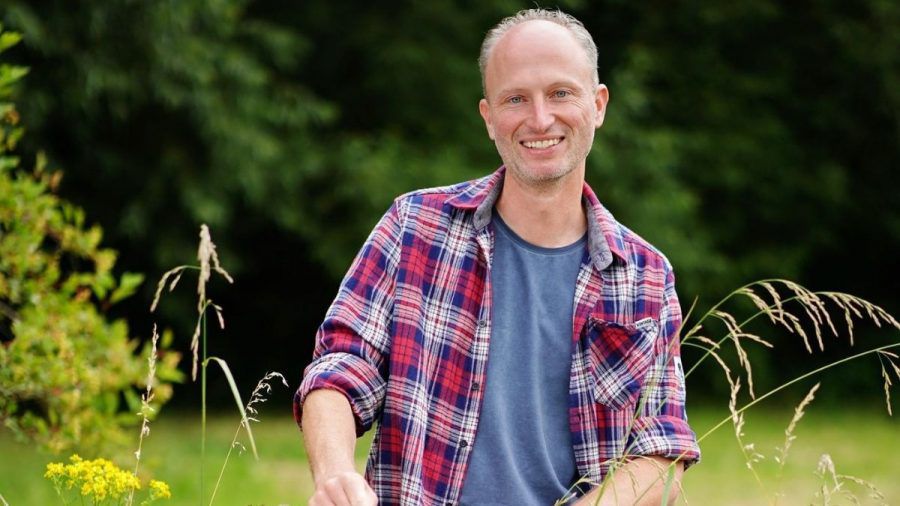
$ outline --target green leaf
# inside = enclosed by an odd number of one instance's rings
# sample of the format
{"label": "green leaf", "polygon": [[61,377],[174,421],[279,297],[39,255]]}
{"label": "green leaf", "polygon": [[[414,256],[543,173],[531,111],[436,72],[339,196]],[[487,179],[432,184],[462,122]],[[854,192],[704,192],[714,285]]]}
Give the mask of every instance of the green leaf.
{"label": "green leaf", "polygon": [[132,413],[136,413],[140,412],[142,408],[141,399],[137,393],[132,390],[123,390],[123,396],[128,407],[129,415]]}
{"label": "green leaf", "polygon": [[226,362],[216,357],[209,357],[206,362],[215,361],[222,369],[230,386],[233,397],[240,412],[242,420],[248,436],[254,457],[258,460],[258,455],[255,442],[247,415],[237,387],[229,368]]}
{"label": "green leaf", "polygon": [[1,52],[15,45],[22,40],[21,34],[14,32],[7,32],[0,34],[0,52]]}
{"label": "green leaf", "polygon": [[138,287],[140,286],[144,279],[144,274],[127,272],[122,275],[118,287],[110,294],[109,302],[113,304],[134,294]]}

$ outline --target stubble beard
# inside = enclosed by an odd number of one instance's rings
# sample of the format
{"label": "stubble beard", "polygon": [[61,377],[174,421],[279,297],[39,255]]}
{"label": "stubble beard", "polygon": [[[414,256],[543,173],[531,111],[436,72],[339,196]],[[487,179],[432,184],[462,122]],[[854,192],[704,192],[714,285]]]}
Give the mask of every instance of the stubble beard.
{"label": "stubble beard", "polygon": [[527,167],[523,167],[525,163],[515,163],[507,166],[512,175],[522,183],[528,186],[537,188],[554,186],[574,170],[574,165],[570,163],[562,164],[549,171],[545,170],[541,171],[532,169]]}
{"label": "stubble beard", "polygon": [[509,173],[524,185],[538,189],[543,189],[555,187],[567,176],[576,170],[581,164],[585,163],[589,148],[581,158],[571,153],[564,157],[557,166],[549,170],[532,168],[526,161],[517,156],[513,149],[502,147],[497,143],[498,151]]}

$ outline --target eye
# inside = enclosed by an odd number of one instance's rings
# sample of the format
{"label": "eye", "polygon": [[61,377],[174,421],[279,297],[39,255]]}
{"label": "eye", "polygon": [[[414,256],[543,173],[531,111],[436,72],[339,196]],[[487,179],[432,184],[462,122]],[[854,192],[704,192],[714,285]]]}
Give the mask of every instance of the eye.
{"label": "eye", "polygon": [[567,90],[557,90],[553,92],[553,97],[556,98],[564,98],[568,97],[571,93]]}
{"label": "eye", "polygon": [[512,96],[507,99],[507,102],[511,104],[516,105],[523,103],[524,99],[520,96]]}

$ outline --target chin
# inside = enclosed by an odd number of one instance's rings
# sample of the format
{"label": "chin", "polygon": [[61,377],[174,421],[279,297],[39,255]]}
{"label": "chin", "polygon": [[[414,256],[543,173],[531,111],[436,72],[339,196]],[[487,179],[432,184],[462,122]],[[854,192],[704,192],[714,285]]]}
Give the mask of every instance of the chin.
{"label": "chin", "polygon": [[572,172],[572,168],[565,167],[561,168],[557,167],[548,167],[544,168],[511,169],[520,179],[526,182],[536,184],[555,182],[563,178]]}

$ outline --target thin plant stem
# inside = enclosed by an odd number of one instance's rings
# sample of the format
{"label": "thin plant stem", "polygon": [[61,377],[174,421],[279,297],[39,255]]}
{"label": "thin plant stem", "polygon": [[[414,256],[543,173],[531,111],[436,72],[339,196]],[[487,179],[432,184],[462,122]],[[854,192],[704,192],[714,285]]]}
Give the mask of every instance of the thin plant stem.
{"label": "thin plant stem", "polygon": [[[740,414],[763,400],[788,387],[794,384],[838,365],[854,360],[863,356],[893,348],[900,347],[900,343],[896,343],[864,351],[855,355],[838,360],[797,377],[771,390],[753,400],[734,412],[734,414]],[[732,420],[732,413],[710,429],[702,436],[697,439],[698,443],[727,423]]]}
{"label": "thin plant stem", "polygon": [[211,506],[213,503],[216,494],[219,487],[224,474],[225,470],[238,438],[242,425],[239,425],[234,435],[232,444],[227,452],[210,499],[209,504]]}
{"label": "thin plant stem", "polygon": [[207,405],[206,401],[207,393],[207,365],[206,361],[207,353],[207,318],[206,305],[204,304],[204,308],[201,320],[202,348],[202,353],[203,359],[201,363],[201,454],[200,477],[200,504],[204,504],[204,471],[205,461]]}
{"label": "thin plant stem", "polygon": [[206,361],[214,361],[219,364],[229,384],[241,415],[241,420],[234,434],[232,441],[221,468],[214,488],[211,495],[209,506],[212,506],[233,449],[237,446],[244,448],[238,441],[241,429],[245,429],[253,451],[254,457],[258,459],[256,447],[251,428],[250,423],[257,420],[249,416],[248,413],[254,415],[258,413],[255,405],[266,402],[266,395],[271,393],[271,381],[277,377],[285,387],[289,386],[283,375],[276,372],[269,372],[258,382],[245,407],[241,402],[239,393],[227,363],[217,357],[209,357]]}
{"label": "thin plant stem", "polygon": [[[140,463],[140,458],[142,450],[143,437],[144,431],[147,425],[146,417],[142,422],[141,435],[139,439],[138,448],[136,453],[137,457],[135,467],[133,473],[137,477]],[[135,490],[136,489],[132,488],[129,494],[129,496],[125,504],[129,506],[133,505],[134,495]]]}
{"label": "thin plant stem", "polygon": [[[745,462],[757,485],[762,492],[768,496],[768,492],[769,492],[759,474],[753,466],[754,459],[753,455],[749,454],[747,445],[745,445],[741,434],[736,434],[737,441]],[[774,504],[770,500],[770,504]]]}
{"label": "thin plant stem", "polygon": [[[148,358],[148,371],[146,391],[142,396],[141,412],[142,420],[137,450],[135,453],[136,460],[133,475],[137,477],[141,461],[144,438],[149,435],[149,411],[152,410],[150,403],[154,399],[153,388],[153,384],[156,373],[157,345],[159,338],[156,325],[154,324],[152,333],[150,354]],[[131,488],[128,498],[125,502],[126,506],[132,506],[134,501],[134,496],[135,488]]]}

